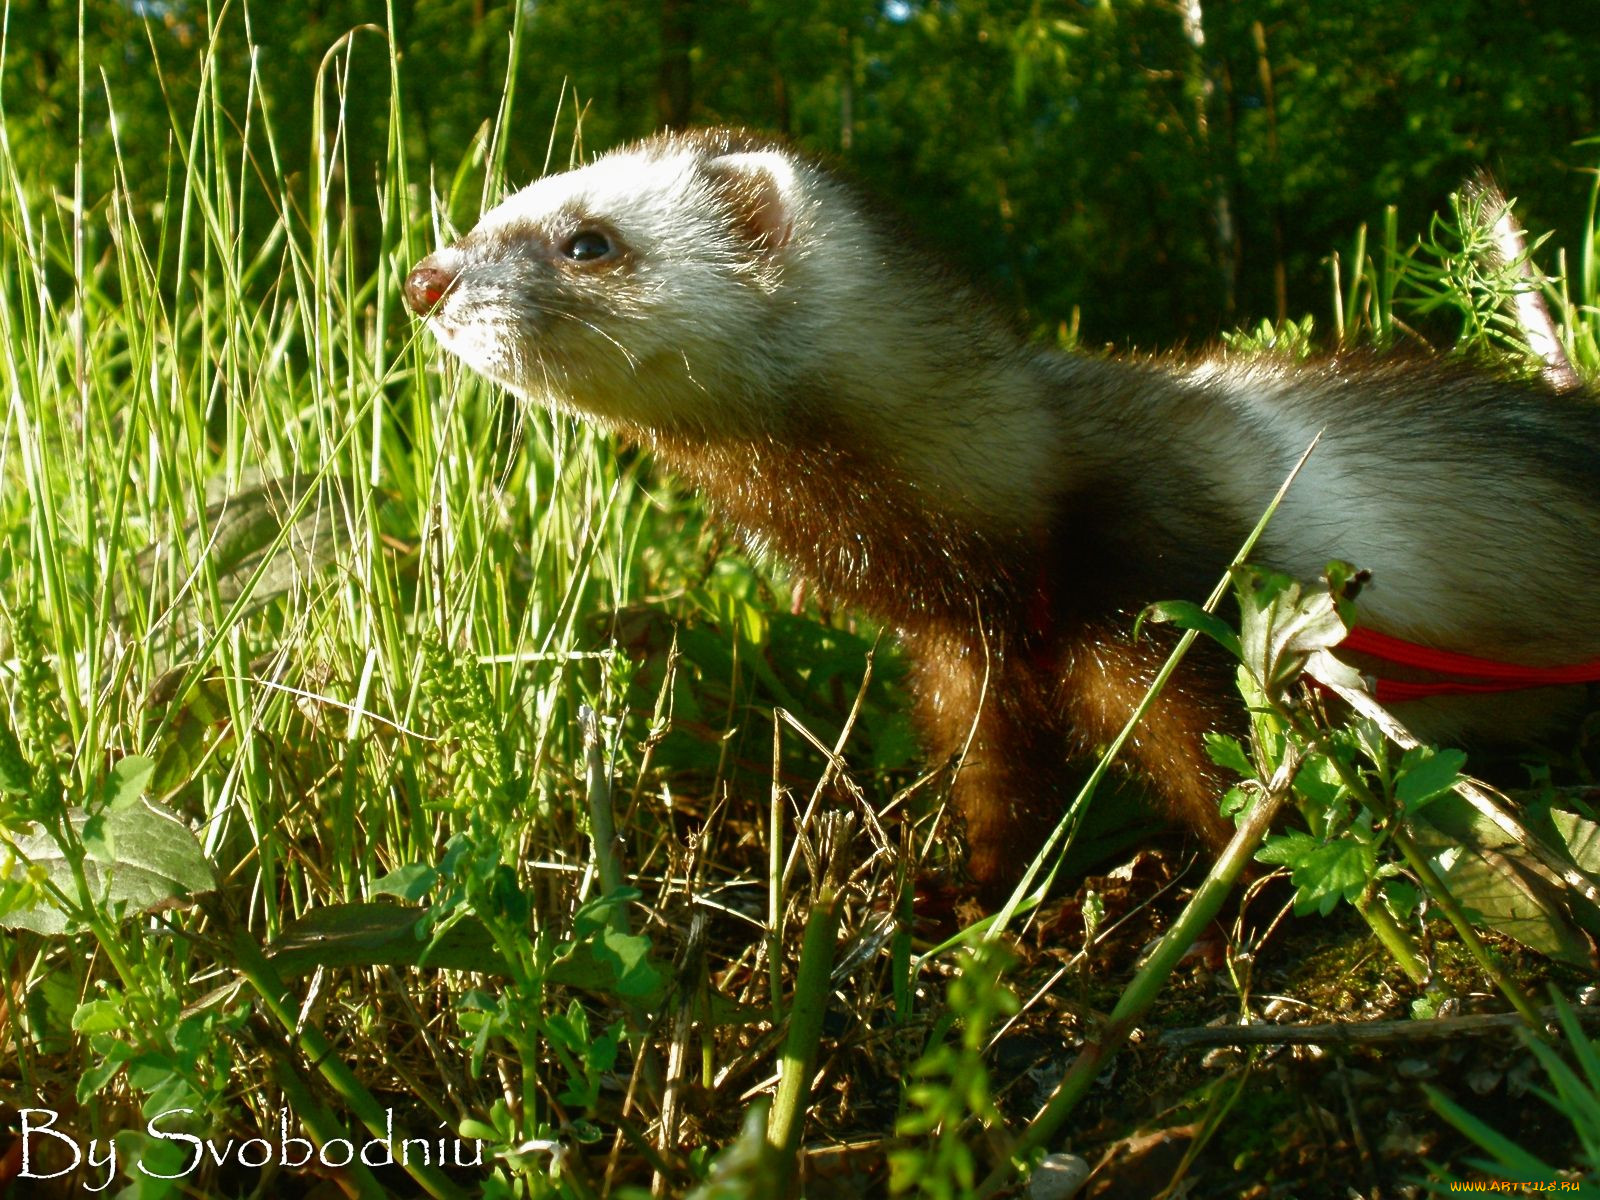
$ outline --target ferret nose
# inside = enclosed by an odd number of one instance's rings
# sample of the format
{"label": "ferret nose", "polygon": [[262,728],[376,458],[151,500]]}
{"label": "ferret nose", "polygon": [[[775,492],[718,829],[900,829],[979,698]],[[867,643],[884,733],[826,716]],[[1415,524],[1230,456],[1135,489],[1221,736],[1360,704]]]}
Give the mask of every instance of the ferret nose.
{"label": "ferret nose", "polygon": [[423,259],[406,278],[403,289],[407,303],[413,312],[419,316],[426,316],[433,311],[457,281],[457,273],[434,265],[431,259]]}

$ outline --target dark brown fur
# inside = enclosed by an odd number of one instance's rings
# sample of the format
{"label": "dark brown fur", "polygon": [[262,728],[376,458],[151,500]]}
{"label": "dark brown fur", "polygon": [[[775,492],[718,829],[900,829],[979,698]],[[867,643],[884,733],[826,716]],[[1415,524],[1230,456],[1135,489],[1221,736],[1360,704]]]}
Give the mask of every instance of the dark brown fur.
{"label": "dark brown fur", "polygon": [[[1171,647],[1158,630],[1134,642],[1129,632],[1139,605],[1186,576],[1189,596],[1207,592],[1231,554],[1222,544],[1189,548],[1191,562],[1179,569],[1168,547],[1154,578],[1147,578],[1117,515],[1116,497],[1079,495],[1064,502],[1047,530],[1015,529],[1009,538],[983,537],[954,523],[932,523],[904,480],[816,431],[789,429],[780,437],[708,444],[635,429],[622,431],[698,488],[724,518],[785,560],[802,564],[833,597],[892,622],[909,653],[918,721],[932,762],[959,761],[952,798],[965,826],[969,873],[986,900],[1002,899],[1077,791],[1100,752],[1124,727]],[[1202,656],[1163,691],[1124,751],[1123,762],[1155,784],[1172,817],[1219,847],[1230,831],[1217,810],[1218,783],[1204,768],[1203,733],[1237,720],[1223,672]]]}

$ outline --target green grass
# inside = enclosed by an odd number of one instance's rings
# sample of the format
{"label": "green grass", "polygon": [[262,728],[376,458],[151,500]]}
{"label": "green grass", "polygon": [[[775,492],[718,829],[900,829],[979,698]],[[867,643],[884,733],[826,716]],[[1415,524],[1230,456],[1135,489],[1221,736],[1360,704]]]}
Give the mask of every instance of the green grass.
{"label": "green grass", "polygon": [[[734,788],[734,777],[763,778],[774,748],[773,703],[822,712],[829,744],[865,677],[870,634],[783,614],[784,596],[705,531],[697,508],[650,485],[588,428],[516,408],[439,355],[403,310],[396,282],[447,231],[444,212],[472,214],[501,187],[495,164],[503,126],[439,178],[440,199],[408,175],[397,135],[379,170],[343,157],[337,50],[325,63],[313,177],[285,180],[277,150],[269,96],[231,112],[206,76],[193,111],[175,109],[169,177],[134,181],[86,163],[68,193],[29,177],[0,144],[0,369],[8,402],[0,460],[0,632],[7,720],[4,826],[22,862],[4,899],[41,932],[5,933],[18,1068],[3,1099],[60,1113],[79,1138],[120,1136],[125,1178],[144,1196],[166,1187],[134,1172],[135,1159],[183,1171],[187,1143],[156,1143],[136,1132],[151,1115],[192,1109],[162,1126],[221,1138],[274,1130],[285,1107],[321,1142],[386,1106],[424,1136],[482,1136],[509,1155],[488,1191],[550,1187],[548,1138],[574,1146],[624,1130],[647,1151],[663,1061],[649,1053],[649,1104],[625,1103],[628,1064],[614,1065],[619,1040],[642,1044],[641,993],[662,1004],[668,963],[642,958],[666,917],[707,881],[752,880],[760,909],[768,786]],[[591,794],[616,789],[621,866],[651,894],[638,916],[582,908],[604,889],[589,842]],[[426,926],[374,947],[368,902],[383,890],[432,901]],[[210,894],[146,916],[126,889],[101,892],[105,863],[125,882],[142,866],[164,887]],[[873,725],[883,758],[903,767],[913,750],[879,669]],[[787,782],[809,793],[823,758],[785,728]],[[188,821],[204,857],[162,845],[146,802]],[[296,923],[332,911],[369,940],[356,948]],[[604,1189],[606,1155],[560,1176],[566,1195]],[[79,98],[86,123],[112,118],[107,92],[88,77]],[[408,971],[428,947],[445,961],[482,967],[489,975]],[[583,708],[598,713],[600,770],[585,773]],[[237,1173],[207,1169],[184,1178],[214,1195],[240,1185]],[[708,1041],[666,1086],[719,1070]],[[758,646],[802,648],[804,666],[775,672]],[[770,999],[765,966],[725,993]],[[299,929],[300,960],[260,956]],[[670,1149],[652,1158],[682,1186],[687,1165]],[[394,1183],[355,1169],[355,1187],[375,1196]],[[420,1172],[414,1185],[445,1195],[445,1178]],[[678,799],[669,781],[686,777],[702,790]],[[758,920],[745,949],[769,952]]]}
{"label": "green grass", "polygon": [[[85,162],[69,185],[29,177],[0,118],[0,531],[0,812],[11,865],[0,908],[34,914],[1,935],[14,1072],[0,1078],[0,1101],[59,1113],[80,1138],[117,1136],[127,1195],[169,1194],[137,1161],[210,1195],[293,1194],[302,1182],[212,1166],[185,1172],[191,1145],[141,1134],[145,1121],[219,1140],[277,1133],[280,1113],[322,1145],[394,1119],[423,1138],[482,1138],[494,1165],[457,1171],[348,1168],[351,1191],[585,1196],[649,1183],[684,1192],[722,1138],[724,1187],[765,1178],[759,1137],[735,1141],[745,1109],[784,1059],[813,1064],[831,964],[887,948],[848,976],[856,1067],[922,1060],[910,1129],[940,1128],[943,1142],[900,1163],[949,1163],[928,1191],[972,1175],[960,1113],[992,1114],[975,1032],[938,1053],[954,1015],[920,994],[952,960],[911,961],[909,881],[936,846],[937,786],[925,786],[832,851],[815,801],[827,791],[879,802],[915,779],[916,754],[894,691],[894,657],[845,614],[791,616],[785,586],[727,549],[696,508],[583,426],[516,409],[420,338],[397,293],[408,266],[498,191],[512,97],[484,143],[425,177],[392,136],[386,163],[349,162],[340,133],[340,48],[324,64],[314,172],[286,179],[277,147],[308,132],[274,128],[269,96],[233,110],[204,76],[193,108],[173,104],[171,171],[151,181]],[[790,1077],[781,1142],[799,1141],[796,1110],[843,1129],[854,1119]],[[115,91],[89,75],[79,85],[82,122],[111,121]],[[966,988],[983,1024],[1009,1004],[998,979]],[[596,855],[589,831],[614,809],[617,837]],[[1345,305],[1354,324],[1372,275],[1359,273]],[[189,844],[147,806],[177,815],[194,834]],[[843,743],[853,770],[840,771],[827,752]],[[426,907],[394,924],[399,902]]]}
{"label": "green grass", "polygon": [[[41,1048],[65,1038],[80,999],[113,997],[126,1017],[78,1044],[79,1066],[142,1061],[149,1069],[76,1089],[84,1134],[138,1126],[131,1106],[162,1112],[177,1094],[202,1113],[200,1128],[268,1128],[282,1101],[269,1073],[247,1058],[272,1051],[248,1029],[249,995],[218,998],[201,1009],[206,1035],[179,1049],[187,1009],[235,974],[224,945],[238,932],[269,945],[302,913],[370,895],[372,881],[408,863],[436,863],[450,834],[470,827],[473,855],[516,865],[516,887],[543,900],[583,896],[573,876],[587,861],[574,803],[580,702],[624,724],[610,733],[628,757],[625,670],[584,623],[632,594],[648,527],[666,518],[589,432],[539,418],[522,424],[478,383],[443,374],[400,308],[395,281],[435,238],[427,204],[393,157],[376,194],[353,195],[362,165],[343,162],[331,111],[317,179],[300,190],[277,177],[269,108],[225,114],[204,82],[195,112],[175,114],[178,152],[163,187],[84,172],[78,195],[51,195],[4,158],[0,222],[5,232],[0,338],[8,417],[0,455],[6,537],[0,549],[8,706],[30,776],[7,816],[58,822],[61,806],[96,808],[118,763],[139,755],[155,764],[146,795],[191,821],[221,884],[205,910],[115,922],[91,894],[69,895],[76,933],[65,940],[7,939],[16,1001],[26,1003],[20,1082],[48,1108],[73,1108],[75,1084]],[[325,990],[315,1022],[350,1027],[336,1053],[379,1063],[390,1051],[356,1031],[419,1015],[398,985],[370,976]],[[508,1131],[525,1138],[552,1119],[535,1086],[512,1078],[470,1080],[435,1114],[452,1127],[468,1112],[487,1112],[502,1089],[533,1102]],[[86,120],[106,120],[105,94],[85,88]],[[481,152],[463,178],[484,179]]]}

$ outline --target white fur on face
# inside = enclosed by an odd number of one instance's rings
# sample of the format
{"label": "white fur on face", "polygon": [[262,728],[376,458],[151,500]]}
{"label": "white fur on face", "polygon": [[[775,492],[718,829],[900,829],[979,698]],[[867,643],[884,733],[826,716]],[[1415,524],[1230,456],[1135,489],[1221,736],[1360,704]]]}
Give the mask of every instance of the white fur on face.
{"label": "white fur on face", "polygon": [[[739,370],[744,361],[761,358],[762,326],[768,322],[770,288],[756,287],[759,263],[719,214],[724,210],[694,152],[663,153],[639,150],[610,154],[583,168],[537,181],[487,213],[469,235],[433,258],[458,281],[430,322],[443,343],[472,366],[525,396],[598,418],[650,428],[762,427],[764,414],[750,410],[778,389],[764,373]],[[563,270],[554,262],[561,240],[587,227],[602,229],[619,244],[626,262],[612,271]],[[803,204],[788,209],[791,222],[804,217]]]}
{"label": "white fur on face", "polygon": [[[773,148],[710,157],[666,140],[607,155],[584,167],[537,181],[486,213],[471,233],[433,259],[459,279],[429,324],[449,350],[518,394],[606,422],[706,436],[772,434],[793,420],[826,429],[842,426],[927,495],[928,506],[1023,528],[1043,520],[1062,435],[1054,414],[1036,402],[1037,380],[994,368],[997,360],[1021,366],[1009,332],[970,318],[974,306],[899,261],[910,251],[862,221],[852,198],[814,166]],[[624,271],[566,278],[550,266],[551,247],[578,227],[593,224],[614,231],[628,251]],[[747,205],[745,227],[732,229],[715,181],[736,186]]]}

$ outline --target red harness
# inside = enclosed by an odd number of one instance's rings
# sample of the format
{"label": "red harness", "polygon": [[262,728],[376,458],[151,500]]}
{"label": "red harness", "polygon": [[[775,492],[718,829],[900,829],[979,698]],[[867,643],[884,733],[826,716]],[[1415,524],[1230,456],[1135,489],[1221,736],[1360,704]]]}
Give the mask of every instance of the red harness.
{"label": "red harness", "polygon": [[1541,687],[1573,685],[1600,681],[1600,659],[1570,665],[1541,667],[1512,664],[1423,646],[1365,628],[1354,628],[1347,635],[1340,647],[1389,663],[1430,672],[1445,678],[1423,682],[1377,678],[1374,694],[1379,703],[1388,704],[1447,694],[1495,693]]}
{"label": "red harness", "polygon": [[[1385,705],[1443,695],[1500,693],[1544,687],[1567,686],[1600,682],[1600,658],[1569,665],[1543,667],[1509,663],[1428,647],[1367,628],[1351,628],[1339,647],[1381,662],[1425,672],[1441,677],[1433,680],[1399,680],[1375,677],[1373,695],[1378,702]],[[1049,640],[1056,624],[1048,573],[1048,556],[1041,555],[1038,580],[1029,600],[1029,626],[1037,641],[1033,656],[1040,664],[1054,659]]]}

